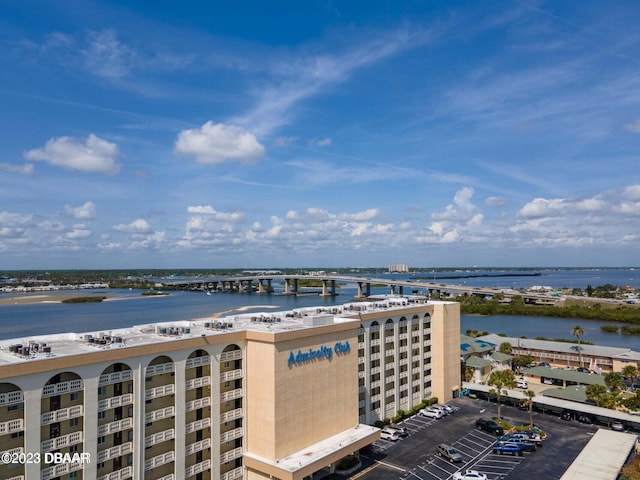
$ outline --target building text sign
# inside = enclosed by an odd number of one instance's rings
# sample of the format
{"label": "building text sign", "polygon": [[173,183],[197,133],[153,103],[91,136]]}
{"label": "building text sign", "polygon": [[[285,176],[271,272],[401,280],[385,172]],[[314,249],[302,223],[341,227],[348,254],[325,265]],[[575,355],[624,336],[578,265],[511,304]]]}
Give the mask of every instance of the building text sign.
{"label": "building text sign", "polygon": [[295,354],[293,350],[289,353],[288,361],[288,366],[296,365],[324,359],[331,360],[334,354],[339,355],[350,353],[350,346],[349,341],[342,342],[340,341],[334,344],[333,348],[326,345],[323,345],[317,348],[310,348],[306,351],[298,350]]}

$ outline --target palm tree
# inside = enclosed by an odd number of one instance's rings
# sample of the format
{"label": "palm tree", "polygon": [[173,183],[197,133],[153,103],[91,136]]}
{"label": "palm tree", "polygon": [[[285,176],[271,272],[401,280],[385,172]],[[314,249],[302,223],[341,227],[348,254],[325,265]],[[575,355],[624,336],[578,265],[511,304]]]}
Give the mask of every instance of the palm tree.
{"label": "palm tree", "polygon": [[533,399],[536,394],[534,391],[530,390],[525,390],[523,393],[527,398],[526,402],[528,407],[530,422],[530,428],[533,428],[533,414],[532,416]]}
{"label": "palm tree", "polygon": [[580,338],[585,332],[582,326],[577,325],[575,326],[574,326],[571,332],[574,336],[576,336],[578,341],[579,363],[581,368],[583,367],[582,354],[582,350],[580,346]]}
{"label": "palm tree", "polygon": [[507,370],[496,370],[492,371],[487,381],[488,385],[497,387],[495,389],[491,389],[489,393],[493,393],[497,396],[498,414],[498,420],[501,420],[501,396],[503,392],[503,389],[509,388],[513,388],[516,386],[515,373],[509,369]]}

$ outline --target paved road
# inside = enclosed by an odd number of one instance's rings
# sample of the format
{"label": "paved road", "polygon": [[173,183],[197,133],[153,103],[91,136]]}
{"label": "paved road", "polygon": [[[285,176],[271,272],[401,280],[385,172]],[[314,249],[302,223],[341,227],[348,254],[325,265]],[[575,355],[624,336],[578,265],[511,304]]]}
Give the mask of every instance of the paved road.
{"label": "paved road", "polygon": [[[543,445],[534,452],[526,452],[522,457],[492,454],[492,447],[496,438],[475,428],[474,421],[480,417],[495,417],[497,413],[496,405],[483,400],[465,399],[456,399],[449,403],[457,407],[459,411],[440,420],[413,417],[404,421],[403,425],[409,430],[409,436],[394,442],[379,440],[374,445],[374,453],[363,458],[363,468],[351,476],[351,480],[384,480],[388,479],[413,480],[450,480],[454,472],[471,468],[487,474],[491,480],[530,480],[534,471],[536,478],[547,480],[559,479],[594,433],[597,427],[559,420],[557,416],[534,413],[534,423],[546,431],[548,436]],[[435,454],[438,443],[447,443],[457,448],[463,455],[463,463],[452,464]],[[528,423],[528,412],[519,410],[514,407],[502,406],[502,416],[514,423]]]}

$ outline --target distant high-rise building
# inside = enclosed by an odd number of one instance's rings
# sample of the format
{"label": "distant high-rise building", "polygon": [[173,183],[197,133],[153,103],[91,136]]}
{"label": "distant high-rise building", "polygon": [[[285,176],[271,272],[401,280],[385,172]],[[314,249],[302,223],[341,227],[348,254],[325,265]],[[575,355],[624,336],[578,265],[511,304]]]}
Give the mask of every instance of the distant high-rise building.
{"label": "distant high-rise building", "polygon": [[390,264],[388,269],[389,273],[408,273],[409,271],[409,265],[405,263],[406,264]]}

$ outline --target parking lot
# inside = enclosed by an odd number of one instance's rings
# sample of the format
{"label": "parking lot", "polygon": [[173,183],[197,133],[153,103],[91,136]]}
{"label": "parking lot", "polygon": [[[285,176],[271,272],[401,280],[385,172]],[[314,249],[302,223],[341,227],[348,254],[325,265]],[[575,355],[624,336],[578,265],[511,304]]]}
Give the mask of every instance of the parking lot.
{"label": "parking lot", "polygon": [[[458,408],[457,412],[438,420],[415,416],[400,423],[409,431],[408,436],[395,441],[379,440],[375,442],[372,454],[363,457],[363,468],[349,478],[367,480],[379,479],[424,480],[447,480],[453,478],[454,472],[472,469],[486,474],[489,479],[530,480],[532,475],[545,480],[559,479],[596,430],[596,426],[584,425],[577,422],[560,420],[557,416],[534,412],[534,423],[545,431],[548,436],[541,447],[533,452],[524,452],[524,456],[499,455],[491,452],[497,437],[475,428],[475,421],[481,417],[488,418],[497,417],[497,405],[484,400],[466,398],[454,400],[448,403]],[[528,423],[529,413],[503,404],[501,408],[502,417],[515,424]],[[439,443],[446,443],[456,448],[462,454],[463,462],[452,463],[437,455],[436,448]]]}

